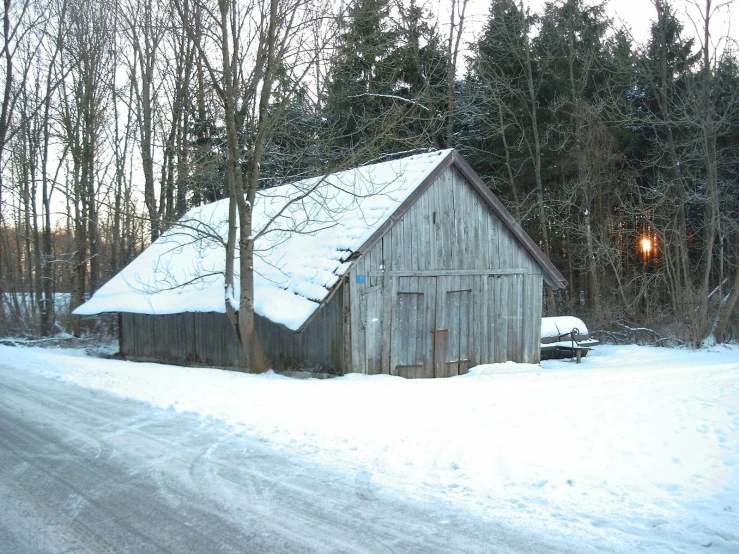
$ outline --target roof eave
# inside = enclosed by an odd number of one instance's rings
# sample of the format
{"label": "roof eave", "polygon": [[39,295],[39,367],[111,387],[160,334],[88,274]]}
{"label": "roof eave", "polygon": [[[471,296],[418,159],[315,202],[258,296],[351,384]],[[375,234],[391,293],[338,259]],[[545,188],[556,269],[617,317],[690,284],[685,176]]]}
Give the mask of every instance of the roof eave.
{"label": "roof eave", "polygon": [[348,264],[346,271],[340,275],[336,283],[334,284],[329,293],[319,304],[319,305],[315,310],[303,323],[300,327],[292,332],[301,333],[308,327],[317,316],[320,311],[329,303],[336,293],[340,290],[346,279],[352,264]]}

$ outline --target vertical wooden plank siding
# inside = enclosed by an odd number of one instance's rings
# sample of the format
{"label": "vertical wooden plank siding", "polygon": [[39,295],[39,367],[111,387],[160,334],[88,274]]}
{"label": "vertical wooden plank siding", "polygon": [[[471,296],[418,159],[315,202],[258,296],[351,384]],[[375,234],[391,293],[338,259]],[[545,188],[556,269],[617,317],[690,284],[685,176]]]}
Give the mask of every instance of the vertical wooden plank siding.
{"label": "vertical wooden plank siding", "polygon": [[380,351],[373,354],[375,355],[380,354],[381,363],[379,369],[383,374],[388,374],[392,372],[391,357],[392,327],[391,322],[394,321],[394,304],[395,292],[394,281],[392,275],[393,268],[395,267],[393,258],[391,254],[392,250],[391,241],[383,239],[380,243],[382,248],[381,262],[378,264],[382,269],[382,286],[381,297],[379,301],[382,307],[382,318],[380,342],[374,347]]}
{"label": "vertical wooden plank siding", "polygon": [[[364,288],[369,285],[358,284],[357,280],[358,276],[363,275],[368,281],[367,262],[369,255],[355,260],[350,270],[348,279],[345,284],[349,289],[349,312],[348,317],[351,327],[350,334],[352,367],[354,371],[362,372],[366,372],[366,360],[364,357],[364,352],[365,330],[362,323],[360,310],[361,294]],[[374,252],[374,248],[370,253],[370,255]]]}
{"label": "vertical wooden plank siding", "polygon": [[343,349],[342,366],[341,368],[344,373],[352,372],[354,367],[354,362],[352,354],[352,329],[351,325],[350,296],[351,287],[346,282],[342,288],[343,300],[342,304],[343,332]]}
{"label": "vertical wooden plank siding", "polygon": [[[167,315],[154,315],[121,313],[122,353],[127,358],[183,364],[192,364],[222,367],[244,367],[245,359],[238,337],[225,314],[217,313],[186,313]],[[333,372],[339,372],[343,369],[344,305],[344,291],[339,289],[301,334],[291,331],[260,316],[256,317],[257,332],[274,369],[297,369],[302,368]]]}
{"label": "vertical wooden plank siding", "polygon": [[[446,272],[436,278],[434,308],[424,311],[424,321],[416,324],[415,330],[428,328],[427,358],[433,357],[433,330],[449,329],[447,355],[459,350],[457,339],[448,324],[447,293],[468,289],[467,299],[457,299],[468,306],[467,345],[471,365],[509,360],[525,362],[538,361],[542,287],[542,277],[540,267],[455,168],[451,167],[443,173],[372,249],[354,262],[349,275],[349,318],[351,329],[351,358],[354,371],[377,372],[377,349],[381,348],[381,372],[394,374],[399,364],[415,353],[393,351],[402,334],[408,332],[407,313],[397,311],[408,303],[399,301],[399,293],[419,292],[430,295],[427,279],[437,271]],[[378,302],[382,304],[382,332],[379,342],[376,329],[370,329],[357,313],[376,309]],[[520,273],[514,275],[492,275],[488,272],[514,269]],[[455,271],[480,271],[471,275],[454,275]],[[357,283],[356,275],[367,275],[364,284]],[[428,359],[426,372],[433,367],[433,361]],[[400,336],[396,327],[405,326]],[[465,364],[459,364],[459,371],[466,370]],[[369,294],[362,291],[376,286]]]}

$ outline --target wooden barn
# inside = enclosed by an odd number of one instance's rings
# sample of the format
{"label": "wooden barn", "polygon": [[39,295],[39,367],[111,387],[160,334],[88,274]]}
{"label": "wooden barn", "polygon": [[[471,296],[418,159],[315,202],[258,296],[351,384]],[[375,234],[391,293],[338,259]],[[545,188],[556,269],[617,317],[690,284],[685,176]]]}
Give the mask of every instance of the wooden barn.
{"label": "wooden barn", "polygon": [[[448,150],[407,157],[261,191],[254,208],[255,250],[255,307],[259,336],[275,370],[300,369],[338,374],[351,372],[419,377],[445,377],[464,373],[475,364],[509,361],[539,362],[543,286],[562,288],[566,280],[455,150]],[[120,352],[127,359],[239,368],[244,362],[238,339],[226,317],[223,273],[228,199],[193,209],[74,313],[82,316],[114,311],[120,314]]]}

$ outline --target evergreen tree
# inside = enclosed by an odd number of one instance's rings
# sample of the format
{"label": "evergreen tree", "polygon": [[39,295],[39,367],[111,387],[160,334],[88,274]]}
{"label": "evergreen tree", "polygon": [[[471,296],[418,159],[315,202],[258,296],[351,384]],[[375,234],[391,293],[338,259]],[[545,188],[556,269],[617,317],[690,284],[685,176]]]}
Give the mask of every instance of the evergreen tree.
{"label": "evergreen tree", "polygon": [[468,75],[465,85],[465,93],[459,102],[464,114],[459,147],[476,170],[494,189],[517,204],[520,195],[534,188],[533,167],[524,135],[530,118],[527,108],[527,84],[526,66],[523,56],[527,48],[528,33],[533,22],[519,7],[514,0],[493,0],[490,6],[488,18],[479,41],[475,44],[474,53],[468,63]]}
{"label": "evergreen tree", "polygon": [[383,113],[387,104],[385,97],[393,92],[384,77],[389,73],[385,65],[396,41],[396,32],[390,28],[388,0],[360,0],[349,7],[340,37],[336,58],[333,64],[326,102],[326,114],[333,146],[343,149],[355,150],[378,141],[384,132],[382,128]]}
{"label": "evergreen tree", "polygon": [[567,264],[584,278],[571,283],[572,289],[584,291],[588,311],[601,317],[604,291],[613,287],[603,287],[604,256],[601,251],[610,247],[613,205],[619,185],[619,157],[614,139],[607,124],[607,82],[610,76],[604,71],[610,57],[606,35],[611,26],[602,4],[588,5],[582,0],[560,0],[546,5],[541,27],[534,44],[543,72],[541,101],[546,107],[542,118],[549,140],[543,167],[543,177],[546,184],[547,204],[557,209],[557,216],[552,218],[555,242],[551,250],[557,253],[562,265]]}
{"label": "evergreen tree", "polygon": [[[309,101],[307,91],[304,89],[291,97],[289,102],[278,111],[274,127],[268,138],[262,165],[263,180],[259,188],[266,188],[307,177],[324,173],[333,169],[323,155],[323,139],[320,135],[322,125],[321,114],[317,112],[312,102]],[[275,104],[279,102],[279,98],[275,98]],[[269,110],[275,110],[274,104]]]}
{"label": "evergreen tree", "polygon": [[692,287],[692,273],[690,265],[690,209],[685,201],[690,183],[687,169],[683,139],[687,131],[682,114],[686,105],[685,93],[697,56],[693,54],[694,40],[683,38],[683,28],[670,3],[664,0],[656,0],[657,20],[653,23],[645,54],[639,62],[639,72],[633,110],[638,131],[634,153],[636,166],[640,174],[640,208],[634,210],[635,218],[646,228],[658,234],[662,248],[655,274],[658,279],[667,278],[657,287],[668,294],[662,300],[669,303],[674,314],[685,313],[684,302],[692,303],[685,295]]}
{"label": "evergreen tree", "polygon": [[436,147],[444,147],[444,115],[446,104],[447,55],[441,45],[441,40],[435,28],[430,23],[430,15],[417,5],[415,0],[411,0],[408,7],[399,6],[400,12],[399,25],[397,29],[397,44],[388,57],[386,68],[388,70],[387,81],[392,84],[393,95],[409,100],[403,107],[402,122],[399,128],[397,148],[406,149],[425,146]]}
{"label": "evergreen tree", "polygon": [[[484,33],[472,62],[472,85],[468,90],[477,89],[477,93],[466,100],[467,106],[475,105],[482,107],[475,122],[477,130],[465,133],[471,140],[464,150],[473,160],[489,155],[493,160],[488,175],[493,174],[493,187],[511,191],[514,213],[550,258],[553,252],[550,246],[551,216],[545,192],[546,148],[547,134],[541,98],[544,72],[541,59],[537,59],[532,37],[536,20],[511,0],[493,0]],[[548,290],[546,309],[552,313],[556,308],[555,299],[552,292]],[[503,146],[496,149],[496,143]]]}
{"label": "evergreen tree", "polygon": [[349,8],[333,65],[325,103],[326,131],[336,156],[353,164],[366,162],[395,153],[412,151],[416,149],[443,146],[442,134],[447,63],[437,32],[429,22],[429,16],[412,0],[408,7],[398,6],[399,15],[394,22],[387,0],[361,0]]}

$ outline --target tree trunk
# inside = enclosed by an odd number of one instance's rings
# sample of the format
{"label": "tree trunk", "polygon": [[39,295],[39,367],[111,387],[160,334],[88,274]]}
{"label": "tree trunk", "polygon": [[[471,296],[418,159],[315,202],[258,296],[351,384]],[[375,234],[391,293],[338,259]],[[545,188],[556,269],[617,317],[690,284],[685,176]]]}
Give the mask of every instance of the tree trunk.
{"label": "tree trunk", "polygon": [[[542,175],[542,154],[538,123],[538,105],[533,78],[533,70],[531,56],[531,46],[527,35],[524,41],[524,66],[527,82],[528,107],[534,144],[533,161],[535,173],[537,208],[540,227],[540,232],[544,253],[550,258],[550,251],[548,227],[548,219],[546,213]],[[546,313],[553,315],[556,311],[556,301],[553,290],[547,287],[545,292],[546,298]]]}
{"label": "tree trunk", "polygon": [[[251,210],[256,194],[261,156],[258,151],[260,136],[255,139],[255,149],[250,160],[250,173],[245,192],[241,161],[236,104],[238,92],[236,85],[236,52],[237,44],[233,44],[234,52],[230,51],[229,19],[232,7],[230,0],[219,0],[223,70],[223,94],[228,152],[227,165],[229,192],[229,234],[226,255],[226,282],[225,300],[227,313],[233,324],[235,314],[233,285],[234,281],[235,251],[236,219],[238,214],[239,231],[238,236],[240,280],[239,304],[236,328],[245,356],[248,371],[258,373],[270,368],[256,332],[254,313],[253,248]],[[262,96],[266,97],[265,108],[271,92],[271,74],[267,71],[262,86]],[[274,22],[273,15],[276,11],[276,0],[272,0],[269,35],[274,39]],[[250,185],[255,179],[256,183],[252,192]]]}
{"label": "tree trunk", "polygon": [[[86,270],[87,241],[86,226],[87,217],[86,210],[86,203],[83,199],[81,191],[83,186],[81,180],[81,173],[78,162],[74,161],[74,197],[73,202],[75,211],[74,218],[74,238],[75,250],[73,260],[73,272],[71,297],[71,307],[72,311],[83,304],[84,298]],[[81,316],[74,316],[73,323],[73,333],[75,337],[81,337]]]}
{"label": "tree trunk", "polygon": [[702,76],[702,99],[703,107],[701,116],[702,145],[704,150],[706,173],[706,186],[705,231],[703,255],[704,264],[699,297],[700,302],[697,341],[698,345],[711,331],[711,317],[709,311],[710,295],[710,284],[713,268],[713,251],[717,230],[720,209],[718,188],[717,135],[714,118],[715,114],[712,96],[712,79],[710,53],[710,22],[712,14],[712,0],[705,0],[704,27],[704,32],[702,54],[703,61]]}
{"label": "tree trunk", "polygon": [[[466,8],[468,0],[452,0],[450,30],[448,41],[447,64],[447,114],[446,137],[446,147],[450,148],[454,146],[455,115],[455,96],[456,68],[460,42],[462,35]],[[456,12],[459,5],[461,5],[461,10],[459,10],[459,24],[455,25]]]}
{"label": "tree trunk", "polygon": [[734,284],[731,292],[721,310],[719,316],[714,332],[714,336],[717,343],[725,343],[726,333],[735,310],[739,296],[739,268],[735,274]]}

